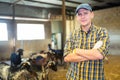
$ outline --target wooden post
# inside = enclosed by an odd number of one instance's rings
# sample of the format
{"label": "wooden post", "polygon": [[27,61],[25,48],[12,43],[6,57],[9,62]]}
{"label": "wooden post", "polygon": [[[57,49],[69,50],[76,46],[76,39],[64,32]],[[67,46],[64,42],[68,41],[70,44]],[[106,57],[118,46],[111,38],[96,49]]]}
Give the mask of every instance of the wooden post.
{"label": "wooden post", "polygon": [[12,4],[12,9],[13,13],[11,14],[13,14],[12,18],[13,28],[13,52],[17,51],[16,50],[16,36],[17,38],[16,34],[17,34],[16,30],[16,26],[15,15],[15,7],[18,2],[23,1],[21,0],[17,0],[13,2],[15,3]]}
{"label": "wooden post", "polygon": [[63,23],[62,28],[62,33],[63,31],[62,40],[62,46],[63,48],[66,40],[66,13],[65,0],[62,0],[62,25]]}
{"label": "wooden post", "polygon": [[13,12],[12,21],[13,25],[12,23],[13,27],[13,40],[12,38],[13,42],[13,52],[17,51],[16,50],[16,30],[15,17],[15,5],[17,5],[13,3],[12,8]]}

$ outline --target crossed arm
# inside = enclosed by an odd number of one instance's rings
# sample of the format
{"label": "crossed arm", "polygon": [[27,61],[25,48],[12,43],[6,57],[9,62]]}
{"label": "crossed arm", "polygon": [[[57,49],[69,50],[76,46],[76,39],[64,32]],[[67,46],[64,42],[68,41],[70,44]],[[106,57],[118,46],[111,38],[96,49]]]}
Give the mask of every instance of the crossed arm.
{"label": "crossed arm", "polygon": [[77,62],[89,60],[96,60],[103,59],[103,55],[96,49],[84,50],[86,49],[74,49],[76,50],[71,53],[65,56],[64,59],[65,62]]}
{"label": "crossed arm", "polygon": [[[67,52],[68,54],[64,57],[64,61],[67,62],[77,62],[91,60],[99,60],[105,58],[105,54],[107,53],[109,48],[109,44],[110,42],[108,33],[106,29],[101,29],[100,33],[98,34],[100,35],[99,38],[101,39],[98,39],[103,41],[101,42],[97,42],[92,49],[81,49],[79,48],[75,49],[71,52]],[[66,49],[70,50],[70,46],[69,48]]]}

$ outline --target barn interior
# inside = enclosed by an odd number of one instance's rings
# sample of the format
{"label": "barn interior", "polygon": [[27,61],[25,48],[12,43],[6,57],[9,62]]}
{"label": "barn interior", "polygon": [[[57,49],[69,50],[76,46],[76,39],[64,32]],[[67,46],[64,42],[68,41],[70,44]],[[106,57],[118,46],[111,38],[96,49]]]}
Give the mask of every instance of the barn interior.
{"label": "barn interior", "polygon": [[[106,80],[120,80],[120,70],[119,72],[120,66],[120,41],[119,43],[120,37],[120,0],[49,0],[0,0],[0,51],[0,61],[3,62],[7,62],[10,64],[9,60],[10,60],[11,53],[15,52],[20,48],[24,50],[24,52],[22,58],[28,58],[34,53],[40,52],[43,51],[47,52],[49,51],[48,46],[48,44],[51,44],[53,49],[58,50],[63,50],[66,41],[69,37],[71,32],[79,27],[79,25],[76,19],[75,11],[77,6],[82,3],[88,3],[92,6],[95,17],[93,21],[95,25],[96,25],[107,28],[110,38],[110,47],[108,56],[108,61],[105,61],[105,70]],[[65,77],[68,68],[67,64],[62,61],[58,60],[58,70],[56,71],[50,69],[49,74],[46,76],[51,80],[66,80],[66,75]],[[63,56],[59,58],[63,60]],[[25,79],[20,79],[23,80]]]}

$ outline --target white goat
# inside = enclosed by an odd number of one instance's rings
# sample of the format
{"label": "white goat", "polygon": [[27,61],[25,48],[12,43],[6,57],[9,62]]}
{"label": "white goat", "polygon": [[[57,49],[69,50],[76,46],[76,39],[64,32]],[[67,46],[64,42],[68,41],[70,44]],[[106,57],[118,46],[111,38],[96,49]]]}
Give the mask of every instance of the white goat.
{"label": "white goat", "polygon": [[3,80],[8,80],[8,78],[10,67],[7,63],[1,62],[0,65],[0,80],[2,79]]}

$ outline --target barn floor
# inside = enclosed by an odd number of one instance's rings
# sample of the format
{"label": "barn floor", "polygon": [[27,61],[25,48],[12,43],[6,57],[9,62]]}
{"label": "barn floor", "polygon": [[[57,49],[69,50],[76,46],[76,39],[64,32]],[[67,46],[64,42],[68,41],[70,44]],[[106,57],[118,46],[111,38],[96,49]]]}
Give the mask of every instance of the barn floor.
{"label": "barn floor", "polygon": [[106,62],[104,67],[105,67],[106,80],[120,80],[120,69],[119,71],[120,67],[120,55],[116,55],[112,56],[108,56],[108,60],[109,58],[108,62]]}
{"label": "barn floor", "polygon": [[65,78],[67,70],[66,68],[65,70],[63,66],[58,66],[58,71],[56,72],[52,70],[51,69],[48,76],[49,78],[49,80],[66,80],[66,76]]}
{"label": "barn floor", "polygon": [[[104,64],[106,65],[104,65],[105,71],[106,80],[120,80],[120,69],[119,71],[120,67],[120,55],[113,55],[115,56],[111,55],[113,56],[109,55],[108,58],[109,59],[108,62],[106,60]],[[50,69],[49,76],[49,80],[66,80],[65,75],[66,77],[67,67],[65,70],[63,66],[59,66],[58,69],[58,70],[59,71],[55,72],[51,70]]]}
{"label": "barn floor", "polygon": [[[108,58],[109,59],[107,63],[107,61],[105,61],[105,66],[104,64],[105,70],[105,72],[106,80],[120,80],[120,69],[119,71],[120,67],[120,55],[116,55],[112,56],[114,55],[109,55]],[[56,72],[52,70],[49,71],[49,75],[48,76],[49,80],[66,80],[66,79],[65,75],[66,77],[67,67],[65,69],[64,66],[59,65],[58,67],[58,71]]]}

